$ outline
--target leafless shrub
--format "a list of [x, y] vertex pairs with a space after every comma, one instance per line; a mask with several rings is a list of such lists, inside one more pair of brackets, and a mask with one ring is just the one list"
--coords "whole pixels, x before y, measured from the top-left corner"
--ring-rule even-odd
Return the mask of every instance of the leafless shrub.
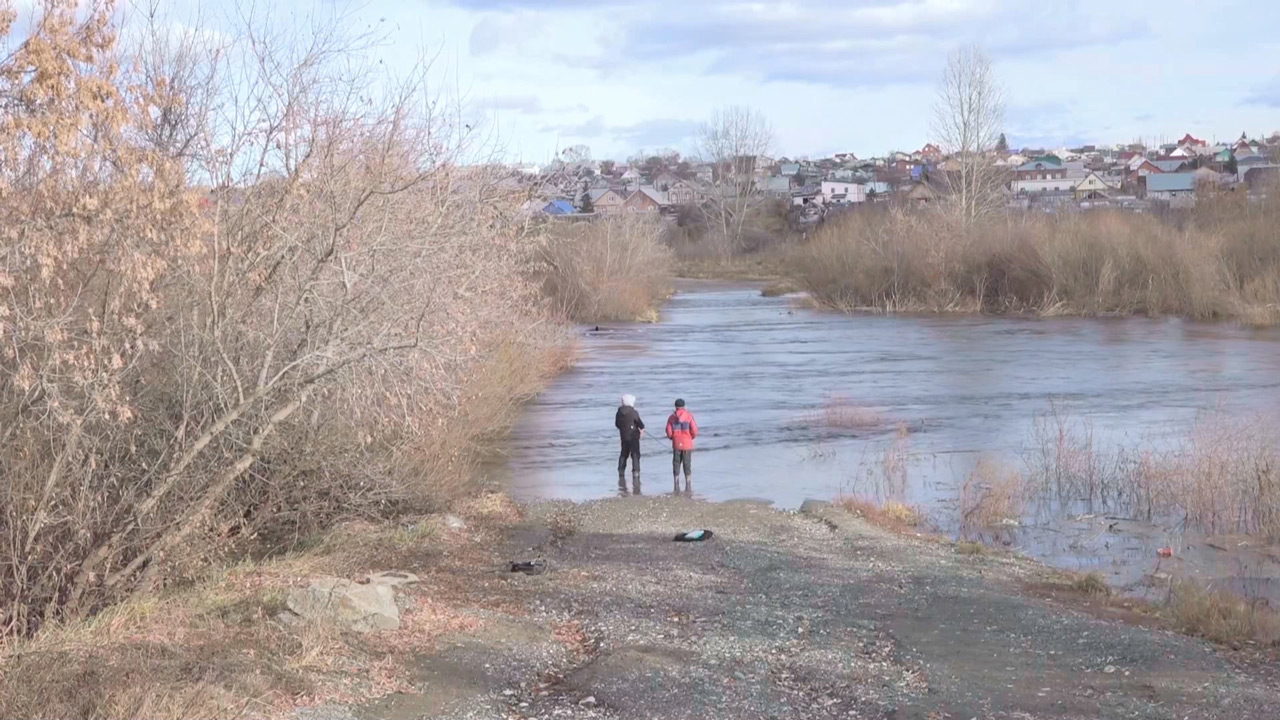
[[1019, 472], [990, 457], [980, 457], [975, 467], [966, 477], [961, 486], [958, 501], [961, 531], [982, 530], [998, 527], [1009, 522], [1019, 522], [1023, 516], [1026, 491], [1024, 478]]
[[543, 254], [545, 291], [562, 315], [581, 322], [656, 320], [656, 304], [669, 293], [672, 268], [672, 252], [661, 242], [662, 224], [659, 218], [640, 214], [625, 214], [583, 223], [553, 225]]
[[1100, 573], [1096, 572], [1091, 572], [1078, 576], [1072, 583], [1072, 588], [1078, 592], [1087, 595], [1105, 597], [1111, 595], [1111, 590]]
[[380, 74], [366, 51], [377, 38], [346, 33], [342, 15], [290, 31], [247, 10], [235, 41], [212, 52], [155, 52], [134, 62], [118, 45], [110, 9], [51, 1], [14, 52], [0, 63], [0, 208], [7, 220], [0, 229], [0, 459], [7, 480], [0, 489], [0, 634], [28, 635], [50, 621], [78, 617], [181, 576], [197, 564], [266, 544], [279, 548], [342, 513], [374, 513], [421, 501], [466, 473], [477, 441], [502, 427], [512, 403], [534, 391], [542, 372], [563, 361], [563, 337], [528, 276], [538, 245], [514, 216], [517, 204], [505, 174], [477, 161], [471, 134], [415, 74], [403, 83]]
[[973, 312], [1037, 312], [1043, 314], [1160, 314], [1200, 318], [1237, 318], [1256, 323], [1280, 321], [1280, 257], [1267, 235], [1280, 218], [1280, 202], [1274, 198], [1225, 211], [1208, 205], [1182, 226], [1153, 216], [1098, 211], [1049, 217], [1025, 216], [960, 222], [954, 213], [901, 209], [852, 213], [820, 229], [813, 240], [792, 253], [793, 276], [821, 303], [842, 310]]

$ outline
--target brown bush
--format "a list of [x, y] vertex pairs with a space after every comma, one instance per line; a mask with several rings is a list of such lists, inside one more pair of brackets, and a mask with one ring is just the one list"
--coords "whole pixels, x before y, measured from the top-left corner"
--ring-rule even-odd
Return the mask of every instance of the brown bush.
[[518, 219], [502, 172], [470, 163], [472, 135], [443, 115], [418, 75], [401, 84], [382, 74], [366, 51], [377, 38], [346, 34], [342, 17], [286, 33], [259, 18], [244, 19], [238, 40], [214, 47], [206, 34], [153, 31], [140, 49], [121, 50], [109, 8], [51, 1], [0, 65], [6, 122], [0, 124], [0, 254], [0, 327], [6, 340], [0, 354], [0, 538], [0, 634], [29, 635], [49, 621], [76, 618], [179, 578], [211, 559], [285, 547], [344, 512], [382, 512], [447, 495], [470, 466], [478, 443], [510, 422], [511, 408], [564, 359], [564, 337], [528, 274], [538, 247]]
[[958, 501], [961, 531], [982, 530], [998, 527], [1007, 522], [1019, 522], [1023, 516], [1026, 491], [1024, 478], [1019, 472], [1002, 464], [997, 460], [985, 456], [979, 458], [975, 467], [966, 477], [961, 486]]
[[669, 294], [673, 265], [673, 254], [661, 241], [663, 226], [660, 218], [639, 214], [622, 214], [585, 223], [551, 225], [550, 236], [543, 250], [545, 291], [562, 315], [578, 322], [656, 320], [656, 305]]
[[1246, 643], [1254, 643], [1267, 647], [1280, 646], [1280, 615], [1264, 604], [1246, 599], [1226, 591], [1207, 588], [1193, 580], [1185, 579], [1172, 583], [1167, 607], [1179, 631], [1236, 647]]
[[808, 423], [818, 427], [836, 430], [862, 429], [880, 426], [885, 422], [882, 416], [873, 410], [860, 406], [849, 398], [833, 394], [825, 399], [821, 408], [808, 418]]
[[1273, 230], [1280, 219], [1280, 202], [1274, 198], [1260, 204], [1238, 200], [1228, 207], [1210, 201], [1184, 224], [1147, 215], [1101, 211], [1053, 216], [1012, 215], [964, 226], [945, 213], [897, 208], [850, 213], [822, 228], [811, 242], [797, 249], [792, 258], [795, 277], [821, 302], [841, 310], [1036, 312], [1044, 314], [1163, 314], [1199, 318], [1239, 318], [1255, 322], [1280, 321], [1280, 255]]

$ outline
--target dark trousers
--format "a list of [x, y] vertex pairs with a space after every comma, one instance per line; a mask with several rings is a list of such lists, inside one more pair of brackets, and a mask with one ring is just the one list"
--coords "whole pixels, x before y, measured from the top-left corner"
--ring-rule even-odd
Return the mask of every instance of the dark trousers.
[[692, 454], [693, 450], [673, 450], [673, 474], [678, 478], [683, 467], [684, 476], [687, 478], [691, 475]]
[[618, 464], [618, 472], [621, 474], [625, 472], [628, 457], [630, 457], [632, 465], [632, 472], [638, 474], [640, 471], [640, 437], [634, 438], [621, 438], [621, 449]]

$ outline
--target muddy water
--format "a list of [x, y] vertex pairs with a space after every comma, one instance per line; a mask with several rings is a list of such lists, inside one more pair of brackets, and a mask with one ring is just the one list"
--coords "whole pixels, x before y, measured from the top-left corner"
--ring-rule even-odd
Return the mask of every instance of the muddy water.
[[[755, 286], [688, 282], [665, 307], [659, 324], [583, 329], [580, 362], [526, 409], [512, 436], [500, 473], [519, 496], [584, 500], [616, 494], [617, 433], [611, 424], [620, 393], [636, 394], [638, 410], [656, 436], [644, 440], [643, 477], [645, 492], [671, 491], [668, 447], [658, 439], [675, 397], [684, 397], [702, 429], [694, 459], [694, 493], [712, 500], [752, 497], [795, 508], [804, 500], [875, 489], [885, 451], [903, 426], [908, 430], [909, 497], [946, 529], [959, 483], [984, 452], [1016, 463], [1029, 445], [1034, 420], [1053, 407], [1089, 422], [1100, 443], [1156, 445], [1183, 432], [1197, 413], [1208, 407], [1233, 413], [1274, 413], [1280, 409], [1280, 331], [1162, 319], [1001, 318], [974, 316], [850, 316], [796, 308], [792, 298], [762, 298]], [[1202, 541], [1165, 527], [1120, 527], [1102, 516], [1039, 522], [1002, 540], [1060, 565], [1102, 569], [1126, 585], [1156, 573], [1154, 548], [1189, 544], [1204, 551]], [[832, 428], [818, 419], [835, 400], [877, 420], [870, 427]], [[1210, 550], [1202, 574], [1227, 576]], [[1265, 584], [1271, 569], [1252, 571]], [[1167, 565], [1190, 561], [1181, 554]]]

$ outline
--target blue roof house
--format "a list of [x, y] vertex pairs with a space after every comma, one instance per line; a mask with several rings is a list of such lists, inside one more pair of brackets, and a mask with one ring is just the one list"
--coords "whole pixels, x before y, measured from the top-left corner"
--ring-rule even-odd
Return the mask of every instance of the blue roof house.
[[553, 200], [542, 208], [542, 212], [548, 215], [552, 215], [557, 216], [575, 214], [577, 211], [573, 204], [566, 200]]

